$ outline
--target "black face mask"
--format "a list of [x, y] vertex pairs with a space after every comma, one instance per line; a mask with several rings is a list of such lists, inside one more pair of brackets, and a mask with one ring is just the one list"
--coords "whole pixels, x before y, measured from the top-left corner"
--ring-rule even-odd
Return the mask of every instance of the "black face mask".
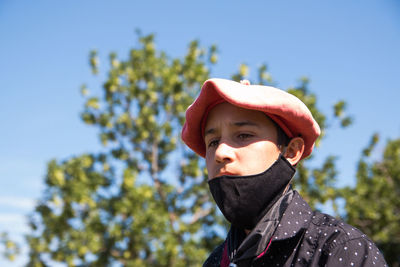
[[217, 205], [227, 220], [235, 227], [243, 229], [253, 229], [256, 224], [265, 214], [274, 203], [282, 194], [294, 175], [296, 169], [285, 159], [283, 155], [279, 155], [281, 156], [265, 171], [259, 174], [244, 176], [230, 176], [226, 175], [215, 178], [208, 182], [211, 193]]

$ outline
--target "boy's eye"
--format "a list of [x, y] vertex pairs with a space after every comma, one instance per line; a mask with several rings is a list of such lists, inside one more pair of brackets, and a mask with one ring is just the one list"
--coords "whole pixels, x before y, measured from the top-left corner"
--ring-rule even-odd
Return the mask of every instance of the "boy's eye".
[[219, 141], [220, 140], [213, 140], [209, 142], [208, 146], [209, 148], [212, 147], [216, 147], [218, 145]]
[[241, 133], [243, 134], [239, 134], [238, 137], [240, 140], [244, 140], [253, 136], [251, 134]]

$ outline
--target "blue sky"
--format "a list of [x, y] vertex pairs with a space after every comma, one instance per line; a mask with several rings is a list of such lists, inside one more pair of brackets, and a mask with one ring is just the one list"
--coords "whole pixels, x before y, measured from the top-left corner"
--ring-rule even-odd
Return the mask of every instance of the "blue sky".
[[[375, 155], [378, 159], [386, 140], [400, 137], [400, 51], [400, 4], [397, 0], [278, 1], [176, 1], [93, 1], [23, 1], [1, 0], [0, 5], [0, 189], [0, 232], [6, 230], [19, 239], [27, 229], [24, 216], [34, 207], [34, 202], [41, 194], [47, 162], [53, 158], [61, 159], [100, 149], [95, 130], [83, 124], [78, 117], [84, 103], [78, 90], [83, 82], [95, 91], [104, 74], [97, 79], [92, 76], [88, 64], [88, 55], [91, 48], [99, 51], [102, 67], [106, 69], [108, 53], [115, 51], [122, 60], [136, 43], [135, 29], [140, 29], [144, 34], [155, 33], [157, 48], [165, 51], [172, 57], [183, 56], [190, 41], [197, 38], [204, 47], [216, 44], [219, 50], [219, 61], [211, 76], [227, 78], [244, 62], [250, 66], [250, 79], [256, 75], [256, 68], [263, 63], [268, 63], [270, 72], [282, 89], [295, 84], [302, 75], [311, 79], [310, 89], [317, 94], [320, 109], [330, 114], [332, 105], [341, 98], [348, 102], [348, 111], [356, 120], [348, 130], [338, 130], [334, 124], [325, 141], [318, 150], [318, 159], [330, 154], [338, 155], [339, 184], [353, 184], [356, 164], [362, 149], [366, 146], [374, 132], [379, 132], [382, 138]], [[10, 266], [21, 266], [20, 260]]]

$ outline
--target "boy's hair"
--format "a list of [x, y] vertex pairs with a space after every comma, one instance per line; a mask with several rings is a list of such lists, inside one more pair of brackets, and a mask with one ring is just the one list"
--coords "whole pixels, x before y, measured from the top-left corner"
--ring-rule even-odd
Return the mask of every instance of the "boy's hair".
[[287, 134], [283, 131], [281, 127], [279, 127], [275, 122], [277, 129], [277, 142], [278, 146], [281, 146], [286, 147], [289, 143], [291, 139], [287, 136]]
[[278, 146], [281, 150], [286, 147], [289, 143], [291, 139], [288, 136], [278, 124], [266, 114], [268, 119], [272, 122], [276, 129], [277, 133], [277, 144]]

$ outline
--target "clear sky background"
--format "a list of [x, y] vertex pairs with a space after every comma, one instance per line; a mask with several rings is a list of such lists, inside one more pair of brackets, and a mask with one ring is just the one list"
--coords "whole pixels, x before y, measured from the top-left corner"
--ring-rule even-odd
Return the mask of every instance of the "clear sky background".
[[[157, 48], [165, 51], [172, 57], [183, 57], [190, 41], [197, 38], [204, 48], [216, 43], [219, 50], [219, 63], [213, 69], [212, 76], [226, 78], [236, 71], [242, 62], [250, 66], [250, 79], [255, 78], [257, 66], [266, 63], [278, 86], [284, 89], [297, 83], [300, 76], [307, 76], [311, 79], [310, 89], [318, 95], [318, 107], [331, 116], [334, 102], [343, 99], [348, 102], [348, 112], [355, 120], [352, 126], [342, 131], [334, 124], [316, 155], [320, 159], [329, 154], [338, 155], [339, 185], [353, 185], [357, 161], [373, 133], [380, 132], [381, 140], [373, 157], [379, 158], [387, 139], [400, 138], [400, 2], [395, 0], [275, 1], [240, 1], [234, 0], [170, 1], [99, 1], [55, 1], [47, 0], [27, 1], [0, 0], [0, 232], [8, 231], [19, 241], [27, 230], [26, 216], [33, 208], [42, 191], [47, 162], [53, 158], [62, 159], [100, 149], [96, 129], [84, 125], [78, 116], [84, 104], [79, 89], [84, 82], [94, 91], [99, 89], [97, 80], [104, 81], [104, 74], [97, 79], [92, 76], [88, 64], [89, 50], [99, 50], [102, 71], [106, 69], [108, 54], [114, 50], [122, 60], [126, 58], [129, 49], [137, 45], [135, 29], [140, 29], [144, 34], [155, 33]], [[21, 260], [6, 266], [22, 266]], [[1, 267], [7, 264], [0, 260]]]

